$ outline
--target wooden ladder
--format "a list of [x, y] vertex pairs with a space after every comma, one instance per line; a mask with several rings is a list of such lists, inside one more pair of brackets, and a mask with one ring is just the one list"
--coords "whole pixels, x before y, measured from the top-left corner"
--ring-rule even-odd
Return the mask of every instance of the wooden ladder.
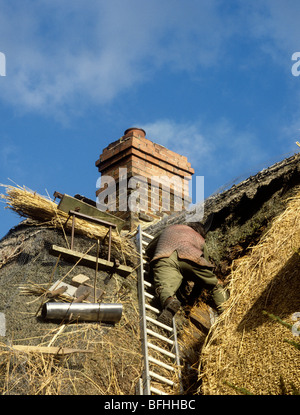
[[175, 317], [173, 317], [172, 324], [172, 328], [157, 321], [157, 316], [163, 311], [150, 304], [155, 298], [155, 292], [153, 283], [149, 281], [149, 272], [145, 258], [145, 249], [148, 244], [154, 237], [142, 231], [139, 225], [136, 237], [136, 241], [139, 254], [138, 287], [141, 338], [143, 359], [143, 372], [138, 384], [137, 390], [137, 394], [142, 395], [158, 395], [181, 394], [182, 392], [179, 349], [176, 328]]

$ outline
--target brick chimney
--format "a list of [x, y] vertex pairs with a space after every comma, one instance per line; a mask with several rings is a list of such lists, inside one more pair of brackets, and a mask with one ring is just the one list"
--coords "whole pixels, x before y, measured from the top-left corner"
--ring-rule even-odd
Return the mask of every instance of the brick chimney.
[[98, 207], [124, 219], [129, 222], [129, 228], [133, 229], [140, 221], [151, 221], [161, 217], [165, 214], [169, 214], [175, 211], [183, 211], [191, 201], [189, 195], [189, 182], [194, 172], [187, 158], [147, 139], [145, 130], [138, 128], [128, 128], [119, 140], [113, 142], [106, 147], [95, 164], [101, 174], [101, 182], [96, 193]]

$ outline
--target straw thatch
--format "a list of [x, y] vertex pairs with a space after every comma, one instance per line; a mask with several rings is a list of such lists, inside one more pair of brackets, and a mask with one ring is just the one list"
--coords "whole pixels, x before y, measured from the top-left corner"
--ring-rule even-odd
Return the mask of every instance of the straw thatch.
[[[6, 201], [7, 207], [17, 213], [22, 217], [30, 218], [37, 221], [45, 226], [61, 229], [64, 231], [70, 231], [72, 226], [72, 221], [68, 214], [58, 209], [58, 205], [49, 198], [42, 196], [31, 190], [24, 187], [17, 186], [17, 187], [1, 184], [1, 186], [6, 188], [6, 194], [1, 194], [0, 197]], [[107, 235], [108, 231], [107, 227], [93, 223], [77, 218], [75, 224], [75, 232], [94, 239], [104, 239]], [[119, 248], [123, 254], [131, 257], [133, 254], [132, 247], [125, 238], [121, 238], [119, 234], [116, 230], [113, 230], [112, 235], [112, 244]]]
[[[1, 289], [4, 285], [5, 290], [0, 290], [1, 310], [5, 309], [7, 333], [0, 342], [0, 395], [113, 395], [134, 394], [136, 385], [141, 374], [141, 362], [138, 308], [136, 302], [136, 275], [129, 275], [125, 280], [115, 274], [105, 286], [103, 279], [105, 273], [98, 275], [97, 283], [107, 288], [103, 302], [122, 303], [124, 311], [121, 320], [114, 325], [99, 322], [55, 321], [46, 321], [40, 317], [41, 304], [48, 300], [44, 295], [52, 277], [50, 266], [45, 265], [45, 257], [42, 252], [42, 256], [36, 256], [34, 261], [19, 265], [12, 263], [1, 270]], [[17, 284], [18, 274], [26, 276], [21, 285]], [[71, 301], [66, 296], [60, 295], [57, 301]], [[93, 276], [93, 270], [86, 269], [86, 275]], [[29, 281], [29, 271], [35, 282]], [[77, 272], [83, 271], [78, 264]], [[53, 272], [57, 269], [55, 264]]]
[[[259, 395], [272, 394], [292, 394], [300, 390], [299, 363], [299, 350], [287, 342], [291, 341], [299, 344], [299, 337], [294, 336], [291, 329], [277, 322], [276, 318], [286, 323], [296, 324], [291, 317], [300, 311], [300, 260], [299, 256], [300, 240], [300, 193], [295, 197], [290, 199], [285, 211], [274, 220], [269, 230], [261, 239], [259, 244], [252, 248], [250, 253], [233, 264], [229, 286], [231, 295], [227, 302], [225, 311], [212, 327], [202, 351], [199, 372], [202, 383], [199, 393], [209, 395], [243, 394], [248, 393]], [[270, 318], [270, 314], [275, 316], [275, 320]]]
[[[132, 326], [138, 323], [133, 319], [129, 321], [125, 314], [123, 321], [109, 330], [96, 323], [92, 324], [63, 324], [48, 330], [41, 337], [39, 346], [28, 346], [23, 344], [32, 341], [32, 339], [22, 339], [22, 344], [9, 346], [0, 341], [0, 395], [113, 395], [134, 394], [135, 388], [140, 376], [141, 358], [139, 351], [139, 338]], [[64, 353], [54, 352], [56, 348]]]

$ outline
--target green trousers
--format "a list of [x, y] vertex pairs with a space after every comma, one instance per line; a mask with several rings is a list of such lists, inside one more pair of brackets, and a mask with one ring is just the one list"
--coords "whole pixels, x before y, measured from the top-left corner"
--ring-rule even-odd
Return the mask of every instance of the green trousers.
[[201, 287], [210, 291], [212, 295], [212, 299], [215, 304], [215, 306], [218, 311], [222, 311], [222, 303], [227, 299], [225, 291], [219, 283], [217, 278], [210, 267], [201, 266], [191, 261], [178, 259], [177, 251], [174, 251], [170, 257], [158, 259], [152, 263], [152, 272], [155, 286], [162, 306], [164, 305], [166, 299], [171, 296], [174, 296], [181, 285], [183, 278], [187, 280], [193, 280], [197, 284], [201, 284]]

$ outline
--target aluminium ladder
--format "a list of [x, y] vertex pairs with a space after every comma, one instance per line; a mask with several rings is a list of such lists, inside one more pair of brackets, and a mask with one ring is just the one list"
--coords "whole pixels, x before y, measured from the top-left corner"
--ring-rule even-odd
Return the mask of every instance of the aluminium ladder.
[[162, 311], [150, 304], [155, 297], [155, 293], [153, 284], [147, 280], [148, 273], [145, 259], [144, 258], [145, 248], [153, 237], [143, 231], [139, 225], [136, 239], [140, 263], [138, 275], [138, 288], [140, 315], [140, 324], [142, 345], [143, 361], [144, 365], [142, 377], [139, 382], [137, 394], [142, 395], [159, 395], [178, 394], [182, 392], [180, 367], [179, 347], [178, 347], [175, 317], [173, 317], [172, 328], [157, 321], [157, 317]]

